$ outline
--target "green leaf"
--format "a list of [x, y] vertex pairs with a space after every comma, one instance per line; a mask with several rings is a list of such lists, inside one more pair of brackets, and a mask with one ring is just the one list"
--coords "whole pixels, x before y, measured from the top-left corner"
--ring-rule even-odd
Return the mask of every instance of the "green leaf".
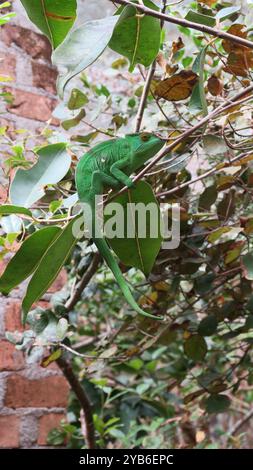
[[10, 12], [6, 14], [1, 16], [0, 19], [0, 25], [3, 25], [7, 23], [15, 16], [16, 16], [16, 13], [12, 12]]
[[209, 370], [206, 372], [204, 372], [199, 375], [197, 379], [198, 384], [203, 388], [206, 389], [210, 389], [210, 388], [213, 384], [214, 383], [218, 383], [221, 377], [219, 373], [214, 371], [209, 371]]
[[[159, 20], [148, 15], [140, 15], [135, 7], [131, 6], [127, 6], [123, 10], [119, 20], [114, 30], [112, 38], [109, 44], [110, 48], [120, 54], [128, 58], [130, 62], [129, 70], [133, 71], [136, 64], [139, 63], [147, 67], [151, 64], [156, 57], [159, 51], [160, 43], [161, 29]], [[158, 10], [155, 4], [149, 0], [144, 0], [144, 4], [148, 7], [154, 10]]]
[[[225, 192], [223, 199], [218, 203], [217, 208], [217, 213], [218, 217], [222, 220], [223, 223], [227, 222], [225, 221], [232, 216], [235, 210], [235, 190], [233, 189], [226, 193]], [[234, 232], [236, 236], [236, 231], [237, 227], [234, 227]], [[232, 235], [233, 231], [233, 227], [230, 231]], [[240, 228], [238, 232], [239, 234], [240, 230]], [[232, 236], [230, 237], [232, 240]]]
[[54, 213], [58, 211], [58, 210], [62, 205], [62, 200], [54, 200], [56, 201], [52, 201], [49, 205], [49, 211], [52, 213]]
[[195, 85], [191, 97], [189, 105], [190, 110], [202, 110], [204, 116], [208, 115], [208, 110], [205, 93], [204, 86], [204, 70], [205, 58], [207, 50], [209, 46], [203, 47], [197, 56], [193, 64], [192, 69], [194, 73], [198, 74], [199, 78], [198, 82]]
[[86, 95], [83, 92], [76, 88], [74, 88], [71, 93], [70, 99], [69, 99], [68, 103], [68, 107], [70, 110], [74, 110], [79, 109], [83, 106], [87, 104], [89, 100], [88, 99]]
[[216, 331], [217, 330], [218, 322], [216, 316], [213, 314], [211, 314], [206, 317], [202, 319], [199, 325], [198, 330], [199, 335], [204, 336], [209, 336], [213, 335]]
[[200, 196], [199, 201], [199, 210], [201, 211], [206, 210], [210, 210], [210, 208], [214, 203], [216, 200], [218, 195], [216, 186], [215, 184], [213, 185], [208, 186]]
[[77, 1], [73, 0], [64, 1], [60, 0], [41, 0], [37, 1], [31, 0], [21, 0], [22, 3], [30, 19], [48, 38], [55, 49], [64, 39], [68, 32], [74, 24], [76, 17]]
[[198, 23], [204, 25], [211, 26], [211, 27], [216, 25], [216, 20], [214, 17], [207, 15], [191, 10], [190, 9], [185, 17], [185, 19], [191, 22]]
[[252, 294], [249, 298], [249, 299], [245, 307], [246, 309], [250, 311], [251, 314], [253, 314], [253, 296]]
[[[117, 238], [108, 238], [108, 242], [121, 261], [127, 266], [133, 266], [140, 269], [144, 274], [148, 274], [152, 268], [162, 243], [161, 230], [160, 210], [152, 189], [148, 183], [142, 181], [137, 184], [135, 189], [128, 190], [127, 192], [114, 198], [113, 202], [119, 204], [122, 208], [124, 215], [124, 224], [122, 236]], [[141, 225], [136, 209], [135, 216], [131, 210], [130, 217], [126, 217], [129, 215], [129, 203], [138, 204], [144, 204], [144, 211], [150, 203], [154, 209], [154, 215], [150, 217], [149, 211], [147, 209], [146, 226]], [[114, 216], [108, 215], [105, 207], [105, 233], [108, 233], [108, 229], [113, 229], [113, 224]], [[152, 227], [157, 227], [157, 234], [152, 232]], [[143, 228], [144, 233], [138, 236]], [[127, 237], [127, 232], [133, 237]]]
[[143, 367], [144, 363], [140, 358], [135, 358], [137, 359], [133, 359], [126, 363], [126, 365], [138, 371]]
[[237, 244], [239, 245], [235, 245], [235, 246], [233, 249], [229, 250], [226, 252], [224, 260], [225, 264], [227, 264], [231, 263], [237, 259], [240, 255], [242, 250], [243, 250], [244, 246], [241, 244]]
[[61, 357], [62, 353], [61, 349], [58, 349], [51, 354], [43, 359], [40, 365], [40, 366], [44, 368], [48, 367], [51, 363], [55, 361]]
[[[41, 332], [37, 334], [38, 341], [40, 345], [48, 345], [48, 343], [55, 342], [53, 343], [59, 342], [59, 339], [57, 333], [57, 329], [58, 323], [57, 319], [54, 314], [50, 311], [45, 311], [41, 316], [39, 322], [40, 323], [39, 328], [41, 328]], [[47, 325], [43, 328], [43, 322]], [[36, 325], [37, 330], [38, 332], [38, 325]]]
[[55, 428], [56, 429], [52, 429], [48, 434], [47, 439], [47, 444], [51, 445], [52, 446], [58, 446], [63, 445], [66, 439], [66, 434], [63, 430]]
[[2, 217], [0, 223], [5, 233], [10, 234], [17, 233], [15, 234], [20, 233], [20, 232], [22, 228], [22, 219], [13, 214], [12, 214], [5, 217]]
[[63, 199], [62, 203], [63, 207], [69, 209], [69, 208], [74, 206], [78, 201], [78, 195], [79, 194], [75, 193], [70, 196], [64, 199]]
[[212, 231], [208, 236], [207, 238], [210, 243], [213, 243], [220, 239], [222, 236], [230, 231], [230, 228], [225, 226], [226, 227], [220, 227], [216, 230]]
[[26, 359], [27, 364], [35, 364], [39, 362], [42, 358], [44, 354], [44, 348], [41, 346], [35, 346], [31, 348], [28, 353]]
[[14, 232], [7, 234], [6, 239], [9, 242], [7, 243], [13, 244], [13, 243], [16, 239], [18, 235], [19, 234]]
[[191, 359], [196, 362], [201, 361], [203, 360], [207, 352], [207, 345], [205, 339], [201, 336], [197, 334], [196, 334], [191, 336], [191, 337], [187, 339], [184, 345], [184, 350], [186, 355]]
[[28, 313], [33, 304], [45, 293], [56, 278], [67, 259], [76, 242], [76, 239], [73, 234], [73, 225], [76, 221], [78, 217], [75, 217], [60, 233], [51, 245], [42, 258], [28, 286], [25, 297], [22, 304], [23, 322], [25, 322]]
[[61, 124], [62, 126], [65, 130], [69, 130], [69, 129], [78, 125], [84, 117], [85, 117], [86, 113], [84, 109], [82, 109], [76, 116], [70, 119], [64, 121], [63, 120]]
[[12, 5], [11, 4], [9, 1], [6, 1], [0, 4], [0, 6], [1, 10], [2, 8], [6, 8]]
[[[97, 132], [99, 131], [94, 131], [85, 135], [74, 135], [71, 137], [71, 141], [79, 142], [81, 144], [87, 144], [89, 143], [97, 137], [99, 133]], [[89, 145], [85, 145], [83, 146], [87, 146]]]
[[202, 105], [200, 96], [200, 92], [199, 83], [196, 83], [194, 86], [191, 96], [189, 104], [189, 107], [190, 111], [195, 112], [193, 111], [198, 111], [202, 110]]
[[113, 356], [114, 356], [117, 351], [117, 345], [112, 345], [111, 347], [103, 351], [99, 356], [101, 359], [107, 359]]
[[71, 162], [71, 156], [66, 152], [66, 143], [56, 143], [41, 148], [37, 152], [39, 158], [36, 164], [29, 170], [18, 169], [12, 182], [10, 189], [10, 198], [13, 204], [20, 206], [29, 207], [45, 195], [44, 186], [51, 184], [55, 184], [63, 178], [69, 169]]
[[29, 209], [22, 207], [11, 205], [4, 205], [0, 207], [0, 215], [15, 214], [21, 214], [26, 215], [30, 217], [33, 217], [32, 213]]
[[139, 384], [136, 388], [136, 393], [140, 395], [144, 394], [150, 387], [152, 385], [149, 383], [143, 383]]
[[61, 73], [58, 79], [57, 87], [59, 95], [62, 97], [65, 87], [70, 80], [94, 62], [103, 52], [110, 40], [115, 26], [118, 20], [118, 16], [112, 16], [98, 20], [90, 21], [85, 23], [81, 26], [68, 34], [63, 43], [52, 53], [52, 60], [53, 64], [60, 68], [64, 67], [66, 72]]
[[205, 408], [208, 414], [209, 413], [220, 413], [224, 412], [229, 408], [230, 404], [230, 399], [226, 395], [218, 394], [211, 394], [207, 399], [205, 403]]
[[244, 328], [246, 331], [252, 329], [253, 329], [253, 315], [251, 314], [247, 316], [245, 323]]
[[203, 149], [207, 154], [208, 156], [212, 157], [216, 157], [220, 155], [223, 156], [227, 152], [228, 148], [223, 138], [221, 137], [210, 134], [206, 135], [204, 135], [202, 139], [203, 143]]
[[245, 278], [249, 280], [253, 280], [253, 253], [249, 253], [251, 252], [248, 253], [242, 257], [242, 263], [244, 275]]
[[215, 279], [215, 275], [212, 273], [208, 273], [200, 276], [195, 280], [195, 289], [197, 294], [202, 296], [203, 295], [207, 293], [213, 286], [213, 282]]
[[66, 318], [61, 318], [58, 323], [56, 329], [56, 334], [59, 341], [62, 341], [65, 337], [68, 330], [69, 325], [68, 322]]
[[231, 16], [235, 13], [240, 11], [240, 6], [234, 6], [236, 7], [232, 7], [222, 8], [216, 15], [216, 19], [220, 20], [218, 21], [223, 21], [230, 17]]
[[60, 228], [56, 226], [43, 228], [34, 233], [25, 240], [17, 252], [7, 266], [0, 280], [0, 291], [6, 295], [14, 288], [19, 285], [22, 281], [29, 277], [36, 268], [40, 260], [48, 248], [60, 232]]

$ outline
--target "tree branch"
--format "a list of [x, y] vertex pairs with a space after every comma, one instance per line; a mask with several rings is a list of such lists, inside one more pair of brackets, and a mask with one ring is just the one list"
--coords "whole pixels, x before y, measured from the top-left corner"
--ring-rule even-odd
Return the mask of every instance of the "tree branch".
[[232, 429], [230, 435], [233, 436], [250, 420], [253, 416], [253, 409], [252, 409], [239, 421], [238, 421]]
[[[61, 357], [56, 361], [58, 366], [67, 380], [72, 390], [75, 394], [81, 405], [83, 412], [83, 419], [85, 423], [86, 431], [86, 437], [87, 445], [89, 449], [93, 449], [96, 447], [92, 408], [89, 399], [75, 374], [74, 373], [71, 364], [62, 357]], [[88, 284], [92, 277], [95, 273], [98, 267], [101, 257], [99, 253], [96, 252], [90, 265], [82, 277], [78, 285], [73, 294], [70, 298], [65, 305], [67, 312], [71, 311], [75, 306], [79, 300], [84, 289]]]
[[199, 31], [203, 33], [206, 33], [219, 38], [228, 40], [241, 45], [248, 48], [253, 49], [253, 42], [242, 38], [238, 36], [232, 35], [226, 32], [218, 30], [214, 28], [204, 25], [186, 20], [185, 19], [177, 18], [171, 16], [154, 10], [142, 5], [133, 3], [127, 0], [110, 0], [111, 2], [127, 6], [132, 6], [136, 8], [145, 14], [155, 17], [164, 21]]
[[95, 273], [98, 267], [99, 263], [101, 259], [101, 255], [99, 253], [95, 253], [95, 254], [92, 261], [90, 265], [82, 277], [78, 285], [73, 294], [70, 298], [66, 303], [65, 307], [67, 311], [67, 312], [71, 311], [79, 300], [83, 291]]
[[57, 363], [63, 374], [70, 385], [71, 388], [77, 397], [80, 403], [81, 407], [83, 411], [86, 429], [86, 436], [85, 436], [87, 443], [87, 447], [90, 449], [96, 449], [95, 432], [93, 418], [92, 408], [89, 399], [80, 383], [78, 379], [74, 373], [70, 364], [64, 358], [60, 357], [57, 361]]

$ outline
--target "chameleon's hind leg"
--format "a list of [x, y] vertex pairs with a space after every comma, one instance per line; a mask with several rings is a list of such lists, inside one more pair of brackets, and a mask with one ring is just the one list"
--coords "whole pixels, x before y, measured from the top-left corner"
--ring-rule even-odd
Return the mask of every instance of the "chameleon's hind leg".
[[129, 168], [129, 157], [125, 157], [115, 162], [111, 167], [110, 172], [116, 180], [125, 186], [129, 188], [133, 188], [135, 185], [131, 178], [128, 177], [122, 170], [127, 168], [128, 166]]

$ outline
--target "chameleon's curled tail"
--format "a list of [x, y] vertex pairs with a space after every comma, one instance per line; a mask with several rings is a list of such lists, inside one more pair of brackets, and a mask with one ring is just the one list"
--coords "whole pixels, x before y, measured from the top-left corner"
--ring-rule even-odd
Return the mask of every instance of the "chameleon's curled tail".
[[121, 290], [130, 306], [138, 313], [144, 316], [154, 319], [158, 320], [162, 320], [162, 318], [150, 314], [141, 309], [133, 297], [130, 289], [126, 282], [120, 269], [114, 257], [111, 252], [109, 247], [106, 241], [102, 238], [96, 238], [93, 240], [96, 245], [99, 251], [105, 260], [108, 266], [111, 270], [115, 277], [115, 278], [121, 289]]

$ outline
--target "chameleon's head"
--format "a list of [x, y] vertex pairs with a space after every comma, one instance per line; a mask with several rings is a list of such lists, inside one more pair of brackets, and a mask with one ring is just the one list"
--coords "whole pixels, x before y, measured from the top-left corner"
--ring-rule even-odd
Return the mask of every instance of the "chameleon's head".
[[126, 136], [128, 143], [130, 143], [133, 153], [136, 159], [136, 168], [140, 167], [147, 161], [155, 155], [164, 145], [165, 141], [155, 135], [151, 133], [145, 132], [130, 134]]

